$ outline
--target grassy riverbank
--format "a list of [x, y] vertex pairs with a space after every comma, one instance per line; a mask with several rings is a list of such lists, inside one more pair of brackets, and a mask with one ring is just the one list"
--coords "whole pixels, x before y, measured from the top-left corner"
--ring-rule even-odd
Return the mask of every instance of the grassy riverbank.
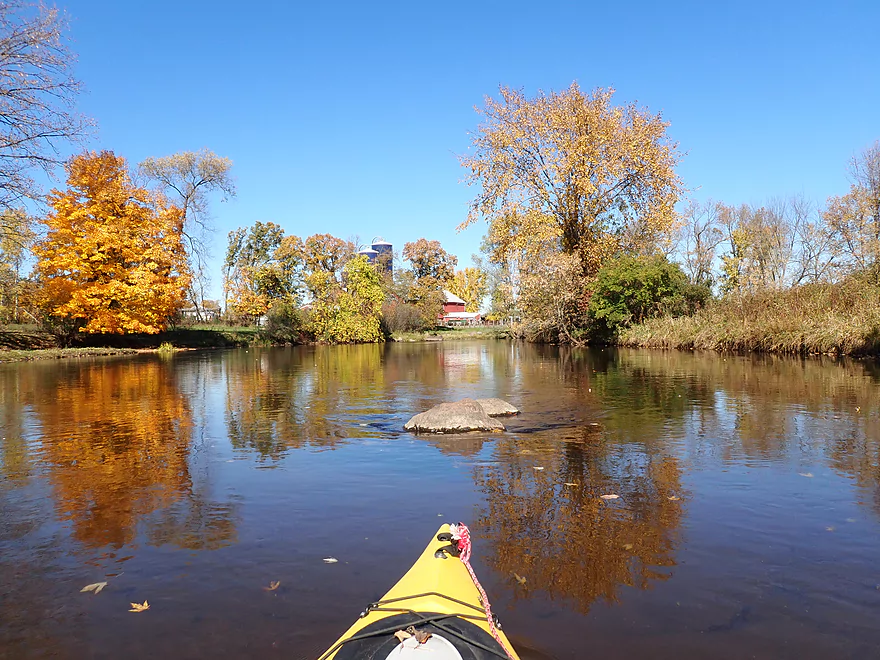
[[[256, 328], [230, 327], [221, 325], [211, 326], [206, 325], [168, 331], [153, 335], [142, 334], [122, 335], [81, 335], [72, 346], [62, 347], [55, 337], [34, 327], [25, 326], [0, 330], [0, 362], [132, 354], [148, 351], [158, 350], [161, 345], [168, 344], [177, 349], [231, 348], [256, 344], [273, 344]], [[509, 329], [502, 327], [477, 327], [439, 328], [421, 332], [394, 334], [393, 341], [436, 341], [504, 339], [509, 337]]]
[[840, 284], [819, 284], [803, 286], [783, 291], [769, 291], [751, 295], [731, 296], [711, 304], [692, 316], [675, 318], [667, 317], [657, 318], [621, 331], [618, 341], [619, 346], [749, 352], [757, 351], [791, 354], [880, 355], [880, 287], [853, 278]]
[[136, 349], [116, 348], [48, 348], [46, 349], [20, 349], [0, 350], [0, 363], [10, 362], [51, 359], [74, 358], [135, 354], [141, 352]]
[[510, 337], [510, 329], [503, 326], [466, 326], [464, 327], [438, 327], [431, 330], [416, 332], [402, 332], [393, 334], [392, 340], [401, 342], [410, 341], [440, 341], [463, 340], [481, 340], [506, 339]]
[[171, 330], [154, 335], [141, 334], [123, 335], [81, 335], [72, 346], [62, 347], [54, 336], [33, 327], [24, 326], [0, 330], [0, 362], [43, 359], [133, 354], [145, 351], [156, 350], [163, 344], [169, 344], [176, 348], [187, 349], [224, 348], [250, 345], [260, 341], [259, 332], [253, 328], [232, 328], [224, 326], [199, 326], [191, 328]]

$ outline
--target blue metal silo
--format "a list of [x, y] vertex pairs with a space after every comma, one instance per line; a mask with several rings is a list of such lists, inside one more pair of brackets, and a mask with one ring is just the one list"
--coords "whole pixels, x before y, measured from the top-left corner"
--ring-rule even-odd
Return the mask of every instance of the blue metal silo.
[[385, 240], [381, 236], [373, 237], [371, 248], [377, 253], [377, 259], [384, 264], [385, 270], [388, 272], [392, 272], [393, 268], [393, 245]]
[[358, 251], [358, 255], [366, 256], [370, 263], [375, 263], [375, 262], [379, 255], [379, 252], [372, 248], [368, 246], [362, 246]]

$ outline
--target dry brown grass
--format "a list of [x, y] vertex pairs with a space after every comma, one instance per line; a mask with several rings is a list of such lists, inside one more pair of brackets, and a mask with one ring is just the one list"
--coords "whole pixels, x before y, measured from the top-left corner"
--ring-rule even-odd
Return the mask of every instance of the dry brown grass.
[[708, 306], [692, 317], [654, 319], [623, 331], [618, 342], [623, 346], [747, 352], [754, 351], [796, 354], [829, 353], [844, 355], [880, 354], [880, 287], [854, 278], [839, 284], [820, 284], [803, 286], [784, 291], [766, 291], [751, 295], [729, 296]]

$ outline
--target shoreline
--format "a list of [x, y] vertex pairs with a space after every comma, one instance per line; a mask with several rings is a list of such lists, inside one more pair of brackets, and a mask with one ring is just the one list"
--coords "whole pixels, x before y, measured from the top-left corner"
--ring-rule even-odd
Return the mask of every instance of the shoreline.
[[[24, 331], [20, 330], [0, 331], [0, 364], [18, 362], [165, 353], [254, 346], [282, 346], [291, 344], [269, 342], [255, 328], [232, 328], [220, 327], [170, 330], [156, 335], [106, 335], [81, 337], [77, 346], [61, 347], [52, 335], [38, 330]], [[419, 332], [397, 333], [388, 339], [389, 343], [401, 343], [507, 339], [510, 335], [508, 328], [487, 325], [487, 327], [441, 328]], [[171, 349], [162, 348], [170, 344]]]

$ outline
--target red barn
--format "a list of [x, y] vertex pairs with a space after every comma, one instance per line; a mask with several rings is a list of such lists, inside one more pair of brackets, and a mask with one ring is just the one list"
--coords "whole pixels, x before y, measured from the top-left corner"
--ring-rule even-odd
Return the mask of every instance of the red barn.
[[453, 312], [466, 312], [466, 303], [464, 300], [447, 290], [444, 290], [443, 293], [445, 297], [443, 308], [444, 315]]
[[467, 324], [470, 325], [482, 322], [479, 312], [466, 312], [466, 301], [447, 290], [443, 291], [445, 299], [443, 306], [443, 312], [439, 320], [444, 324], [448, 325], [459, 324], [463, 325]]

